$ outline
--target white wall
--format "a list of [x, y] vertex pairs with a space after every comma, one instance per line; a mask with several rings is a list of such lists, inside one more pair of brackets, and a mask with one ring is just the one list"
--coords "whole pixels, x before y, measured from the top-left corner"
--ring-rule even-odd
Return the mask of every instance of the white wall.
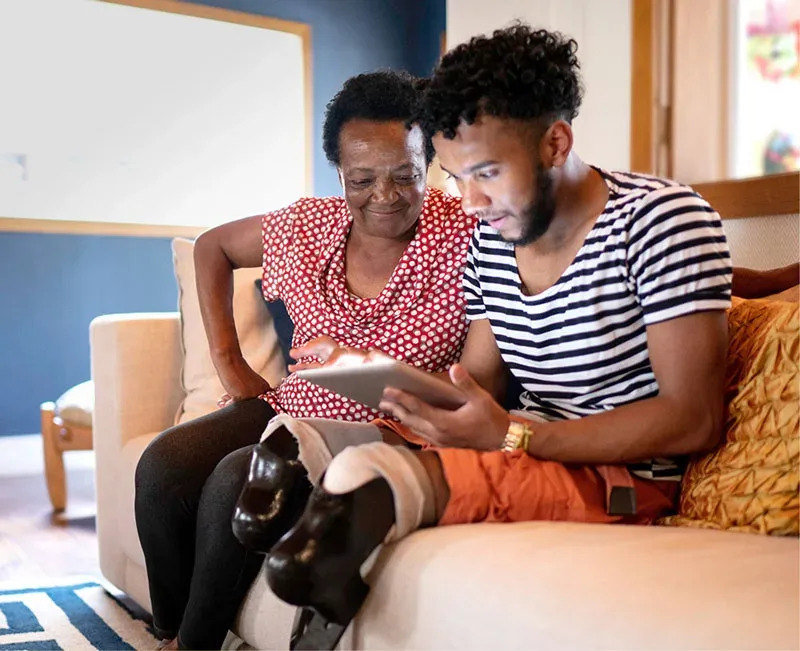
[[730, 249], [734, 266], [739, 266], [762, 270], [780, 267], [797, 262], [800, 256], [800, 214], [767, 216], [724, 220], [723, 225]]
[[535, 27], [558, 30], [576, 39], [586, 93], [581, 111], [575, 123], [575, 151], [587, 162], [611, 169], [628, 170], [630, 161], [631, 53], [631, 0], [490, 0], [447, 0], [447, 47], [451, 48], [477, 34], [488, 33], [507, 24], [514, 19], [521, 19]]
[[87, 0], [0, 0], [0, 217], [208, 226], [286, 205], [306, 193], [306, 130], [302, 43], [299, 36], [278, 31]]

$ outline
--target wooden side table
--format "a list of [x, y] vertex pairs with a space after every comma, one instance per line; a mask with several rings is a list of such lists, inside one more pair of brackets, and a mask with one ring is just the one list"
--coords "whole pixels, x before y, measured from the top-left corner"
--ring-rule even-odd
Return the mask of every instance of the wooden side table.
[[46, 402], [41, 404], [41, 430], [43, 443], [46, 485], [54, 511], [63, 511], [66, 507], [66, 479], [63, 456], [64, 452], [74, 450], [93, 450], [92, 430], [93, 394], [93, 383], [89, 381], [76, 386], [66, 392], [55, 402]]

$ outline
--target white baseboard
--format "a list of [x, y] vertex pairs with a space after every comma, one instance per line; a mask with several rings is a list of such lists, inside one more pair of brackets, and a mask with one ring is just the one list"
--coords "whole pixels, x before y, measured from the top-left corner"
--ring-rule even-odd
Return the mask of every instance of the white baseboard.
[[[0, 476], [13, 476], [42, 475], [44, 471], [43, 451], [41, 435], [37, 433], [15, 436], [0, 437]], [[94, 451], [71, 451], [64, 454], [65, 466], [67, 471], [94, 470]]]

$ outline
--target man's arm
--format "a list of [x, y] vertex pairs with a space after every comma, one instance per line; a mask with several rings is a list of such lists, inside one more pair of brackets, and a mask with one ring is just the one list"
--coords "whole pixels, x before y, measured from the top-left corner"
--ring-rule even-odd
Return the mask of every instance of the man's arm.
[[248, 366], [242, 355], [235, 327], [233, 313], [233, 270], [237, 268], [260, 267], [262, 262], [261, 216], [254, 216], [224, 224], [203, 233], [196, 240], [194, 250], [194, 260], [199, 303], [213, 362], [225, 390], [235, 400], [255, 397], [269, 389], [269, 384]]
[[702, 451], [713, 447], [720, 439], [724, 422], [724, 389], [727, 347], [727, 321], [725, 312], [715, 311], [693, 314], [647, 327], [648, 348], [652, 367], [659, 386], [659, 394], [655, 397], [620, 407], [601, 414], [575, 420], [535, 424], [528, 451], [532, 456], [567, 463], [588, 463], [595, 464], [632, 462], [654, 457], [669, 457]]
[[732, 295], [742, 298], [760, 298], [780, 293], [800, 283], [800, 263], [794, 263], [781, 268], [760, 271], [741, 267], [733, 267]]
[[[488, 319], [470, 320], [467, 336], [460, 360], [460, 364], [464, 367], [483, 389], [499, 402], [503, 400], [507, 386], [508, 370], [502, 358]], [[448, 373], [442, 373], [443, 379], [449, 379]]]
[[[720, 310], [693, 314], [647, 327], [648, 346], [653, 370], [659, 385], [659, 396], [579, 419], [535, 424], [527, 452], [538, 458], [566, 463], [589, 464], [628, 463], [654, 457], [668, 457], [696, 452], [710, 448], [719, 441], [724, 419], [724, 388], [727, 347], [727, 322], [725, 312]], [[457, 410], [450, 411], [434, 408], [411, 395], [394, 389], [386, 389], [381, 409], [391, 413], [436, 446], [496, 450], [501, 448], [509, 423], [509, 415], [459, 364], [449, 372], [453, 383], [467, 394], [467, 403]]]

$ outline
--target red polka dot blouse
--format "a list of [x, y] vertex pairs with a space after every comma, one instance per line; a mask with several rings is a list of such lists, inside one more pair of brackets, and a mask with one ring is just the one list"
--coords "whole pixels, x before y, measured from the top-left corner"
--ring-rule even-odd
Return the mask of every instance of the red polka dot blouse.
[[[313, 338], [327, 334], [341, 345], [363, 349], [378, 349], [402, 361], [432, 372], [444, 371], [458, 360], [466, 335], [465, 301], [462, 284], [466, 255], [475, 220], [462, 212], [460, 199], [429, 187], [426, 193], [415, 236], [409, 244], [384, 289], [377, 298], [357, 298], [347, 290], [345, 276], [345, 245], [353, 219], [342, 197], [307, 198], [262, 217], [263, 265], [263, 292], [266, 300], [283, 300], [294, 325], [293, 346], [298, 347]], [[330, 418], [339, 420], [366, 421], [388, 416], [291, 375], [263, 397], [279, 412], [296, 417]]]

